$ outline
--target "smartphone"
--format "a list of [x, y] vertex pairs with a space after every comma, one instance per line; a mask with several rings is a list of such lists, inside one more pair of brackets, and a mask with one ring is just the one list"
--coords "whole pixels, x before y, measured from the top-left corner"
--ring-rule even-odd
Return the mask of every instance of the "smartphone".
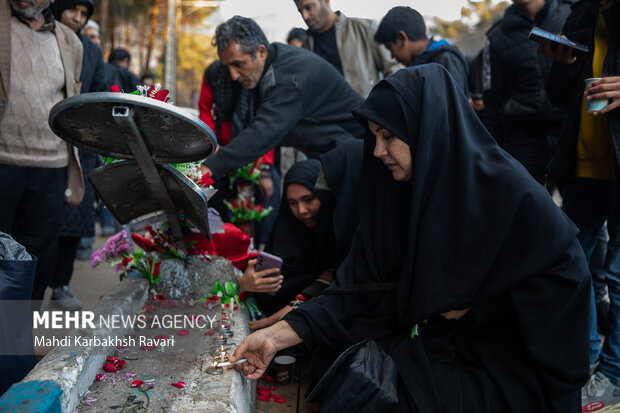
[[[268, 269], [276, 268], [281, 271], [283, 261], [282, 258], [276, 256], [265, 252], [259, 252], [257, 258], [257, 262], [255, 266], [255, 270], [256, 272]], [[277, 273], [272, 274], [268, 275], [271, 277], [280, 276], [279, 270]]]
[[573, 56], [581, 56], [588, 52], [589, 50], [587, 46], [573, 41], [546, 31], [535, 26], [529, 33], [529, 38], [538, 42], [540, 42], [543, 40], [549, 40], [553, 43], [551, 45], [553, 49], [557, 44], [561, 44], [565, 46], [569, 47], [573, 49]]
[[[282, 258], [276, 256], [265, 252], [260, 251], [257, 256], [257, 262], [255, 266], [255, 270], [256, 272], [268, 269], [276, 268], [279, 270], [281, 270], [283, 262]], [[280, 271], [276, 272], [276, 273], [268, 275], [267, 277], [275, 277], [280, 275]], [[271, 293], [265, 293], [271, 295], [275, 295], [275, 292]]]

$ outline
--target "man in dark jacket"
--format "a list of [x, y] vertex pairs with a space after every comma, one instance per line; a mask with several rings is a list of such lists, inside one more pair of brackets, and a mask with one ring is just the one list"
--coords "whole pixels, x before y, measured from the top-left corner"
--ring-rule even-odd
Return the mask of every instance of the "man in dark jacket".
[[[543, 44], [542, 51], [556, 59], [551, 70], [550, 95], [554, 103], [568, 105], [568, 116], [560, 141], [558, 153], [549, 166], [549, 178], [557, 183], [563, 190], [563, 209], [579, 228], [578, 239], [590, 260], [599, 230], [606, 220], [609, 235], [604, 268], [607, 281], [610, 306], [608, 317], [609, 329], [603, 347], [597, 331], [596, 305], [593, 292], [590, 308], [590, 363], [593, 374], [590, 380], [582, 390], [582, 411], [594, 411], [620, 402], [620, 169], [620, 25], [620, 0], [582, 0], [575, 4], [562, 32], [569, 39], [588, 46], [589, 52], [579, 57], [574, 57], [571, 50], [560, 46], [552, 50], [550, 44]], [[592, 99], [608, 100], [608, 105], [604, 109], [589, 113], [585, 104]], [[588, 78], [602, 78], [590, 85], [584, 95], [584, 81]]]
[[[79, 206], [64, 206], [61, 221], [56, 264], [49, 286], [53, 289], [52, 298], [61, 307], [67, 310], [78, 310], [82, 307], [79, 299], [72, 294], [68, 287], [73, 271], [73, 266], [80, 241], [82, 237], [94, 237], [95, 215], [94, 203], [96, 198], [94, 192], [86, 177], [97, 165], [100, 159], [98, 155], [79, 149], [79, 156], [83, 175], [85, 190], [84, 198]], [[107, 91], [107, 86], [103, 58], [100, 48], [80, 32], [95, 10], [93, 0], [56, 0], [50, 7], [56, 20], [60, 21], [72, 29], [79, 37], [83, 46], [82, 69], [80, 77], [82, 93]]]
[[562, 0], [513, 0], [513, 5], [506, 10], [503, 18], [491, 28], [487, 34], [488, 41], [486, 50], [489, 56], [491, 80], [491, 88], [484, 93], [485, 112], [482, 120], [501, 146], [526, 167], [530, 173], [539, 183], [543, 184], [546, 167], [552, 154], [550, 149], [560, 132], [566, 112], [551, 104], [546, 92], [552, 60], [536, 53], [537, 43], [528, 38], [531, 29], [536, 26], [553, 33], [559, 33], [570, 11], [571, 2]]
[[468, 87], [467, 83], [468, 71], [467, 62], [457, 47], [444, 40], [436, 41], [426, 36], [426, 27], [423, 17], [414, 9], [404, 6], [398, 6], [391, 9], [382, 20], [374, 36], [375, 42], [382, 44], [391, 51], [392, 57], [407, 67], [428, 63], [437, 63], [443, 65], [449, 72], [466, 95], [468, 94]]
[[302, 150], [309, 156], [314, 157], [326, 152], [348, 139], [363, 137], [364, 131], [354, 119], [351, 112], [363, 99], [352, 89], [336, 69], [323, 59], [309, 51], [288, 45], [270, 44], [259, 26], [252, 19], [236, 16], [216, 27], [216, 40], [220, 62], [229, 69], [231, 78], [253, 93], [255, 111], [254, 120], [226, 146], [221, 148], [205, 161], [203, 170], [216, 177], [246, 165], [266, 153], [280, 143]]
[[140, 83], [138, 78], [132, 73], [129, 70], [130, 61], [131, 57], [128, 51], [124, 49], [118, 48], [111, 51], [108, 57], [108, 63], [105, 63], [106, 81], [110, 86], [117, 85], [124, 92], [129, 93], [135, 91]]

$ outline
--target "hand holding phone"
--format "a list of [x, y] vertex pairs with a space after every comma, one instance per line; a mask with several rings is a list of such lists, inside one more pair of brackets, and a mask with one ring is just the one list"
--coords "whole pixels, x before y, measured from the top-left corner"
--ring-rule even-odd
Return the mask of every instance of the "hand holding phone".
[[529, 34], [529, 38], [540, 43], [539, 44], [538, 52], [544, 54], [561, 63], [570, 64], [574, 62], [578, 56], [581, 56], [587, 53], [589, 49], [586, 45], [580, 44], [560, 35], [556, 35], [536, 27], [534, 27]]
[[273, 294], [280, 289], [283, 278], [280, 274], [280, 270], [282, 265], [282, 259], [268, 253], [260, 252], [256, 260], [250, 260], [246, 269], [239, 280], [239, 285], [242, 290], [249, 292], [257, 292]]

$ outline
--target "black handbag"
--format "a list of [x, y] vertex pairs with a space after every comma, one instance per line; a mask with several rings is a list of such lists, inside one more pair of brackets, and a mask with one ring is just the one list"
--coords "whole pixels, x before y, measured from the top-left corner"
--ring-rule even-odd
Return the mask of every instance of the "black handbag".
[[[392, 358], [373, 340], [365, 340], [350, 347], [341, 354], [329, 368], [306, 398], [307, 402], [319, 402], [322, 413], [339, 412], [378, 412], [395, 407], [398, 401], [397, 387], [398, 375], [397, 368]], [[384, 291], [394, 291], [396, 284], [388, 283], [376, 283], [347, 287], [327, 288], [323, 294], [358, 293]]]
[[307, 402], [319, 402], [321, 412], [377, 412], [394, 407], [398, 401], [397, 388], [398, 373], [396, 365], [390, 356], [372, 340], [365, 340], [350, 347], [342, 353], [330, 367], [307, 397]]

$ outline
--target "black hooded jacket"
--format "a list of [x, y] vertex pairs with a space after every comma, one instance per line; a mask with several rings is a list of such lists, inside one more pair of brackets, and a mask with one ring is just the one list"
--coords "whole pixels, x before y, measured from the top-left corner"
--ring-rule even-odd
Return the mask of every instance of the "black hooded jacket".
[[[85, 187], [85, 191], [83, 199], [79, 206], [74, 207], [65, 205], [61, 216], [60, 235], [68, 237], [92, 237], [95, 233], [95, 210], [93, 206], [95, 202], [95, 193], [87, 178], [89, 173], [101, 163], [100, 157], [93, 153], [79, 149], [79, 154]], [[81, 87], [81, 93], [108, 91], [104, 69], [103, 57], [100, 48], [81, 33], [76, 33], [83, 45], [82, 69], [80, 77]], [[93, 0], [57, 0], [49, 6], [56, 20], [61, 21], [62, 12], [78, 4], [84, 4], [88, 9], [88, 18], [92, 15], [94, 8]]]
[[565, 111], [551, 104], [547, 94], [549, 76], [552, 60], [543, 55], [537, 53], [538, 43], [528, 38], [530, 30], [536, 26], [552, 33], [559, 33], [570, 11], [571, 1], [563, 0], [546, 0], [545, 5], [537, 14], [533, 22], [519, 13], [518, 7], [514, 4], [506, 10], [504, 17], [491, 28], [487, 33], [491, 80], [491, 88], [484, 93], [485, 114], [483, 118], [485, 125], [496, 139], [501, 142], [505, 132], [532, 133], [559, 136], [565, 116]]
[[[573, 6], [573, 11], [567, 20], [562, 33], [572, 40], [588, 46], [590, 51], [576, 60], [573, 64], [567, 65], [554, 63], [551, 70], [550, 96], [555, 104], [565, 106], [568, 110], [567, 120], [560, 138], [557, 154], [550, 164], [548, 170], [548, 178], [558, 184], [562, 184], [574, 174], [576, 162], [578, 134], [581, 114], [581, 102], [583, 95], [585, 79], [592, 77], [592, 62], [594, 50], [594, 41], [596, 25], [598, 17], [598, 0], [582, 0]], [[610, 34], [610, 42], [603, 68], [603, 76], [620, 76], [620, 3], [602, 12]], [[615, 151], [616, 165], [619, 169], [616, 175], [620, 177], [620, 110], [616, 109], [606, 114]]]
[[[442, 65], [447, 69], [466, 96], [469, 96], [468, 80], [468, 67], [467, 62], [462, 54], [456, 46], [448, 44], [443, 44], [443, 41], [436, 42], [430, 38], [430, 47], [416, 56], [409, 66], [413, 66], [430, 63], [437, 63]], [[432, 46], [437, 42], [437, 47]]]
[[[347, 253], [358, 224], [358, 202], [363, 144], [362, 140], [351, 140], [340, 145], [333, 150], [321, 156], [321, 160], [306, 160], [294, 164], [285, 176], [282, 199], [279, 212], [272, 235], [266, 247], [267, 251], [284, 259], [281, 272], [284, 276], [282, 287], [275, 295], [254, 294], [262, 311], [269, 315], [279, 310], [301, 293], [307, 298], [313, 297], [315, 293], [325, 288], [325, 284], [311, 286], [316, 278], [324, 271], [333, 272], [339, 267]], [[303, 185], [316, 194], [321, 201], [316, 227], [311, 229], [295, 218], [286, 199], [286, 188], [293, 183]], [[329, 189], [315, 187], [321, 168], [329, 185]]]
[[[580, 412], [580, 389], [588, 378], [588, 346], [590, 281], [583, 252], [576, 239], [577, 229], [521, 165], [496, 145], [446, 70], [440, 65], [432, 64], [402, 69], [379, 83], [355, 113], [363, 124], [371, 120], [408, 144], [412, 162], [412, 178], [405, 182], [396, 182], [381, 161], [373, 156], [375, 138], [368, 129], [365, 141], [360, 206], [360, 225], [348, 255], [337, 273], [337, 283], [344, 286], [392, 282], [399, 286], [393, 293], [323, 294], [283, 317], [311, 349], [323, 346], [338, 349], [367, 338], [376, 340], [394, 359], [400, 375], [398, 411], [495, 412]], [[471, 308], [459, 321], [443, 319], [440, 313]]]
[[[106, 78], [102, 53], [99, 47], [93, 43], [85, 36], [78, 32], [76, 33], [83, 45], [83, 50], [82, 69], [80, 77], [81, 87], [80, 93], [107, 91]], [[80, 4], [85, 5], [88, 9], [88, 19], [94, 13], [94, 5], [93, 0], [57, 0], [49, 6], [57, 22], [61, 20], [62, 13], [66, 10], [76, 5]]]

